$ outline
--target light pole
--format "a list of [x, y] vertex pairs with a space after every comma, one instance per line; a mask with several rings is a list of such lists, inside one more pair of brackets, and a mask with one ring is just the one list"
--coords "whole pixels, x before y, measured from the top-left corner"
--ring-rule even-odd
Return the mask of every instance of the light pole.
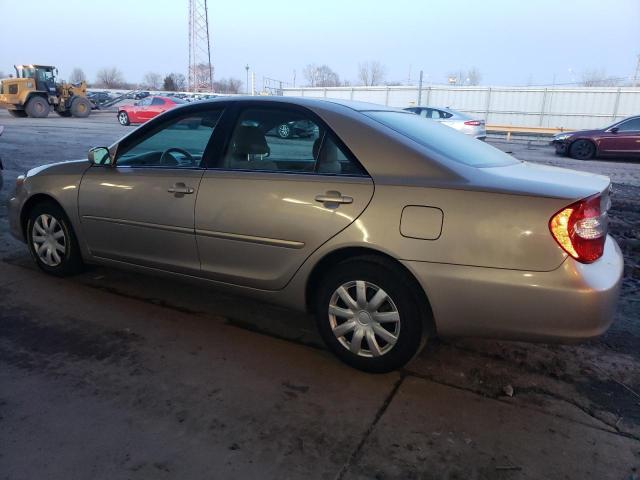
[[245, 67], [246, 73], [246, 93], [248, 96], [249, 92], [249, 66], [248, 63]]

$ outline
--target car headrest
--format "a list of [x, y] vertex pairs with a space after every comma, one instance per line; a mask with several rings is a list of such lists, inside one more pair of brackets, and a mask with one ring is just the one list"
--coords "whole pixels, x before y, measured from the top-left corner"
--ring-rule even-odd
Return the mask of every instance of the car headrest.
[[317, 169], [319, 173], [324, 173], [337, 174], [341, 173], [341, 164], [338, 159], [338, 149], [335, 143], [328, 137], [326, 137], [321, 149], [320, 148], [321, 143], [319, 138], [314, 142], [313, 149], [313, 154], [317, 161]]
[[233, 152], [238, 155], [266, 155], [270, 153], [269, 147], [266, 141], [265, 136], [259, 128], [255, 126], [239, 126], [234, 135], [233, 146]]

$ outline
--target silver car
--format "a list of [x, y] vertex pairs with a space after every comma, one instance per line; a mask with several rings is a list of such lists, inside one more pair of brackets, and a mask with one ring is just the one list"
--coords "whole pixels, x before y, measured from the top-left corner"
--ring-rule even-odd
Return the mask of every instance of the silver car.
[[[107, 148], [92, 148], [87, 159], [34, 168], [18, 179], [15, 195], [10, 200], [10, 222], [13, 235], [26, 242], [35, 261], [43, 271], [56, 275], [73, 274], [89, 263], [128, 268], [200, 282], [316, 314], [318, 328], [329, 348], [346, 363], [366, 371], [385, 372], [408, 363], [431, 336], [481, 336], [531, 340], [577, 340], [601, 335], [612, 322], [623, 269], [622, 255], [615, 241], [607, 235], [607, 212], [610, 202], [610, 181], [606, 177], [522, 162], [488, 145], [411, 113], [376, 105], [313, 99], [236, 97], [194, 103], [165, 112]], [[282, 138], [265, 134], [280, 124], [303, 121], [316, 125], [311, 136]]]
[[411, 107], [404, 110], [415, 113], [423, 117], [428, 118], [455, 129], [469, 136], [482, 140], [486, 140], [486, 130], [485, 121], [480, 119], [475, 118], [463, 113], [447, 108], [421, 107]]

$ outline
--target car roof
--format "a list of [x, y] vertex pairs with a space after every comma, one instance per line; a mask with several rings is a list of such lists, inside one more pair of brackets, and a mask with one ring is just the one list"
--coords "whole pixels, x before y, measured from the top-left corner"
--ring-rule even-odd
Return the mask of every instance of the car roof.
[[306, 106], [311, 108], [316, 107], [330, 108], [334, 105], [337, 107], [346, 107], [359, 112], [366, 111], [389, 111], [404, 112], [399, 108], [395, 108], [373, 103], [331, 98], [318, 98], [291, 96], [244, 96], [221, 96], [211, 99], [204, 100], [199, 104], [229, 102], [270, 102]]

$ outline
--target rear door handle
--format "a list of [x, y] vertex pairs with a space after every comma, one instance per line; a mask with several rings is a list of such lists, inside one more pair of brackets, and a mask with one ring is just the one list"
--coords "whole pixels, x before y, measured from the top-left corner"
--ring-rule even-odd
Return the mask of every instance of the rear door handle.
[[167, 190], [169, 193], [180, 194], [192, 194], [194, 193], [194, 189], [190, 187], [188, 187], [183, 183], [177, 183], [172, 187]]
[[343, 196], [340, 192], [334, 191], [329, 191], [324, 194], [320, 194], [315, 197], [315, 201], [322, 203], [329, 204], [349, 204], [353, 203], [353, 198], [348, 196]]

